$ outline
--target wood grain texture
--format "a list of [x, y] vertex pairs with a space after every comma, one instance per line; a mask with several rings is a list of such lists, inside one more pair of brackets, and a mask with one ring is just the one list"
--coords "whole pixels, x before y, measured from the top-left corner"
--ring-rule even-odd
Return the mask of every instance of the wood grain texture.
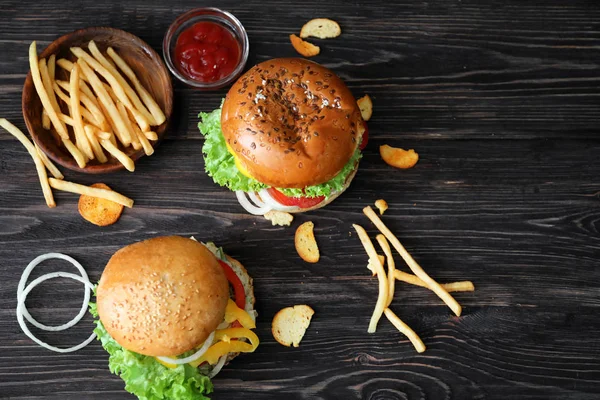
[[[216, 378], [214, 399], [521, 399], [590, 400], [600, 398], [600, 141], [597, 134], [600, 123], [600, 7], [593, 1], [437, 1], [307, 2], [206, 2], [233, 12], [247, 28], [251, 45], [250, 65], [272, 57], [295, 55], [286, 37], [310, 18], [322, 16], [339, 20], [344, 33], [335, 40], [317, 41], [323, 52], [314, 59], [337, 71], [357, 96], [368, 92], [374, 100], [374, 115], [369, 124], [371, 140], [351, 188], [326, 208], [296, 217], [292, 228], [274, 227], [262, 218], [245, 214], [230, 191], [215, 186], [204, 172], [196, 113], [216, 108], [225, 92], [197, 92], [176, 83], [172, 128], [154, 156], [141, 158], [133, 175], [122, 171], [98, 177], [64, 171], [67, 179], [88, 184], [101, 180], [136, 201], [116, 225], [100, 228], [84, 222], [77, 213], [77, 196], [56, 192], [57, 208], [49, 210], [44, 204], [34, 166], [22, 145], [3, 132], [0, 138], [0, 399], [130, 399], [121, 380], [107, 371], [107, 355], [97, 342], [74, 354], [53, 354], [32, 343], [19, 329], [15, 316], [17, 282], [22, 270], [37, 254], [60, 250], [82, 262], [95, 281], [113, 252], [125, 244], [163, 234], [194, 235], [201, 240], [214, 240], [245, 265], [254, 278], [259, 316], [257, 331], [262, 343], [254, 355], [239, 357]], [[0, 0], [0, 107], [2, 115], [24, 129], [20, 107], [21, 89], [27, 70], [27, 47], [34, 38], [41, 48], [65, 32], [90, 26], [110, 26], [130, 31], [159, 51], [165, 29], [178, 14], [199, 5], [193, 2], [77, 0], [68, 5]], [[399, 283], [392, 309], [421, 336], [428, 349], [421, 355], [384, 319], [375, 335], [365, 333], [376, 298], [377, 283], [366, 268], [367, 258], [350, 224], [359, 222], [373, 238], [376, 232], [360, 209], [382, 197], [391, 205], [383, 218], [419, 263], [439, 282], [471, 279], [477, 291], [455, 295], [464, 308], [463, 317], [455, 318], [433, 293]], [[27, 305], [41, 322], [64, 321], [80, 308], [81, 285], [68, 281], [50, 281], [33, 291]], [[317, 311], [299, 349], [280, 347], [270, 335], [270, 319], [283, 306], [308, 303]], [[312, 219], [322, 257], [318, 264], [303, 263], [293, 248], [294, 227]], [[414, 148], [421, 156], [415, 169], [396, 171], [382, 162], [377, 151], [380, 144]], [[93, 326], [89, 317], [64, 335], [35, 332], [56, 345], [73, 345], [87, 337]], [[31, 278], [65, 265], [51, 262]], [[398, 267], [408, 270], [397, 256]]]

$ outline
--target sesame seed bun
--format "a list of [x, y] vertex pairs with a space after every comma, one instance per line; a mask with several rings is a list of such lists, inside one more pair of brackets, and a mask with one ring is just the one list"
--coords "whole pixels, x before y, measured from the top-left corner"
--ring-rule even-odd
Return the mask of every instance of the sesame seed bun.
[[280, 58], [261, 63], [252, 68], [235, 83], [227, 94], [222, 108], [221, 127], [226, 141], [244, 168], [257, 180], [270, 186], [281, 188], [301, 188], [326, 182], [339, 173], [358, 147], [364, 128], [361, 114], [354, 97], [343, 81], [327, 68], [308, 60], [296, 58]]
[[127, 246], [116, 252], [105, 267], [97, 289], [97, 306], [100, 319], [109, 334], [124, 348], [147, 356], [176, 356], [195, 348], [204, 342], [208, 336], [223, 320], [229, 294], [229, 285], [224, 273], [213, 254], [203, 245], [193, 240], [177, 236], [169, 236], [150, 239]]

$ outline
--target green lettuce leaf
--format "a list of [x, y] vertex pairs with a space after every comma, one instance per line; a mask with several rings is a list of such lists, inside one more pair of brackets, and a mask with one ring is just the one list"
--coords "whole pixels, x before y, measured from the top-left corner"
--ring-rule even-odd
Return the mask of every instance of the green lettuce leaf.
[[173, 369], [168, 368], [157, 362], [154, 358], [129, 351], [121, 347], [108, 333], [98, 318], [97, 307], [95, 303], [90, 303], [90, 312], [94, 317], [96, 326], [94, 330], [103, 347], [109, 354], [109, 369], [111, 373], [118, 375], [125, 381], [125, 390], [135, 395], [142, 400], [157, 400], [174, 399], [181, 400], [210, 399], [204, 395], [213, 392], [213, 386], [209, 378], [201, 373], [198, 369], [187, 364], [179, 366]]
[[332, 179], [320, 185], [308, 186], [303, 189], [287, 188], [276, 188], [288, 197], [316, 197], [323, 196], [328, 197], [332, 194], [343, 189], [348, 176], [353, 172], [356, 167], [356, 165], [362, 157], [361, 151], [357, 149], [351, 158], [339, 173]]
[[219, 108], [210, 113], [199, 113], [201, 120], [198, 125], [200, 131], [205, 137], [205, 141], [202, 150], [204, 154], [205, 165], [205, 169], [208, 175], [212, 177], [215, 183], [227, 187], [233, 191], [241, 190], [245, 192], [254, 191], [259, 191], [267, 186], [253, 179], [247, 177], [242, 174], [235, 165], [235, 161], [233, 155], [228, 151], [224, 137], [221, 130], [220, 118], [221, 116], [221, 109]]
[[[245, 176], [236, 168], [234, 157], [227, 149], [225, 140], [221, 130], [220, 120], [221, 116], [221, 107], [210, 113], [199, 113], [201, 120], [198, 125], [200, 131], [205, 137], [205, 142], [203, 148], [205, 163], [205, 170], [217, 184], [227, 187], [233, 191], [241, 190], [245, 192], [262, 190], [261, 189], [269, 187], [256, 180]], [[308, 186], [303, 189], [287, 188], [276, 188], [288, 197], [316, 197], [323, 196], [328, 197], [335, 192], [343, 189], [346, 179], [354, 170], [362, 155], [358, 148], [349, 161], [335, 177], [321, 185]]]

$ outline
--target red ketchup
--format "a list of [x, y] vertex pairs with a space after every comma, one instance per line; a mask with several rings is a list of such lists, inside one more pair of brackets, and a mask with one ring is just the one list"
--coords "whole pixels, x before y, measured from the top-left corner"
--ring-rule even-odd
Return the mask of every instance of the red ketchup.
[[191, 79], [202, 82], [213, 82], [223, 79], [232, 73], [238, 65], [241, 55], [240, 46], [232, 31], [217, 23], [204, 21], [197, 23], [183, 31], [179, 36], [175, 48], [175, 62], [180, 71]]

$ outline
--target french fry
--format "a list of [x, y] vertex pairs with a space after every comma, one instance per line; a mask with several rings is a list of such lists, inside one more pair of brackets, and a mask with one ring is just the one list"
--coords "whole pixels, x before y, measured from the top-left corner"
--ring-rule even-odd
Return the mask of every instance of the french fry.
[[386, 259], [387, 257], [388, 271], [388, 296], [386, 305], [388, 308], [393, 299], [395, 291], [395, 281], [394, 277], [395, 267], [395, 262], [393, 258], [389, 244], [384, 235], [379, 234], [375, 237], [384, 252]]
[[356, 224], [352, 224], [357, 233], [370, 259], [370, 262], [374, 262], [375, 271], [379, 282], [379, 291], [376, 306], [370, 320], [368, 331], [368, 333], [372, 333], [376, 332], [377, 324], [383, 313], [387, 303], [388, 297], [388, 283], [383, 266], [373, 245], [364, 228]]
[[158, 140], [158, 136], [156, 132], [151, 131], [149, 132], [143, 132], [147, 139], [153, 141], [154, 141]]
[[109, 139], [113, 136], [112, 133], [104, 131], [102, 131], [91, 125], [85, 125], [91, 128], [92, 128], [92, 132], [100, 139], [111, 140]]
[[100, 143], [104, 149], [105, 149], [112, 155], [119, 160], [128, 171], [132, 172], [135, 170], [135, 166], [133, 160], [123, 152], [116, 147], [110, 140], [106, 140], [102, 139]]
[[95, 73], [87, 64], [83, 59], [79, 59], [78, 62], [84, 75], [87, 77], [88, 81], [97, 95], [100, 103], [104, 107], [106, 114], [112, 121], [114, 125], [113, 129], [115, 133], [119, 138], [123, 145], [128, 146], [131, 142], [131, 134], [127, 129], [125, 123], [121, 117], [114, 103], [106, 91], [101, 81]]
[[40, 149], [36, 143], [34, 143], [34, 146], [41, 160], [48, 171], [52, 174], [54, 178], [59, 179], [64, 179], [64, 176], [60, 171], [41, 149]]
[[[372, 272], [372, 276], [375, 276], [376, 274], [376, 269], [375, 267], [376, 261], [369, 259], [369, 261], [367, 265], [367, 268]], [[385, 256], [381, 255], [378, 255], [379, 263], [381, 263], [383, 266], [385, 262]]]
[[50, 186], [54, 189], [78, 194], [101, 198], [109, 200], [125, 206], [129, 208], [133, 206], [134, 202], [133, 200], [114, 191], [86, 186], [63, 180], [58, 180], [53, 178], [49, 178]]
[[460, 281], [456, 282], [448, 283], [441, 285], [449, 292], [470, 292], [475, 290], [474, 284], [470, 281]]
[[62, 139], [65, 146], [72, 155], [80, 168], [84, 168], [86, 163], [83, 155], [70, 140], [65, 126], [60, 120], [57, 113], [51, 104], [49, 96], [45, 89], [40, 73], [36, 47], [36, 43], [34, 40], [29, 47], [29, 63], [33, 82], [43, 107], [47, 112], [51, 122], [57, 132]]
[[[395, 270], [393, 275], [395, 279], [414, 285], [423, 287], [429, 289], [426, 283], [416, 276], [414, 275], [403, 272], [404, 271]], [[447, 283], [441, 285], [446, 291], [451, 292], [459, 292], [474, 291], [475, 287], [471, 281], [460, 281], [458, 282]]]
[[[98, 107], [99, 105], [97, 101], [96, 98], [91, 90], [87, 85], [88, 81], [85, 75], [81, 74], [80, 79], [81, 79], [80, 84], [80, 89], [89, 97], [95, 102]], [[69, 72], [73, 69], [73, 63], [66, 59], [60, 59], [56, 62], [59, 67]]]
[[81, 92], [87, 96], [90, 100], [97, 107], [99, 107], [98, 103], [94, 94], [87, 84], [82, 78], [79, 83]]
[[108, 160], [100, 144], [96, 135], [95, 136], [94, 128], [90, 125], [84, 125], [84, 131], [89, 142], [95, 155], [97, 160], [101, 163], [106, 163]]
[[[56, 63], [58, 66], [65, 70], [69, 72], [72, 70], [73, 66], [73, 62], [72, 62], [69, 60], [62, 58], [58, 60], [57, 59]], [[87, 81], [87, 78], [84, 76], [81, 78]]]
[[154, 118], [154, 122], [158, 125], [161, 125], [166, 119], [164, 113], [154, 99], [139, 81], [137, 77], [133, 71], [125, 61], [110, 47], [106, 50], [108, 54], [119, 68], [129, 79], [134, 85], [142, 100]]
[[139, 140], [146, 155], [149, 156], [153, 154], [154, 153], [154, 149], [152, 145], [149, 141], [145, 134], [136, 126], [134, 126], [134, 130], [137, 135]]
[[82, 150], [87, 157], [91, 160], [95, 158], [95, 155], [89, 142], [84, 130], [82, 117], [80, 107], [80, 100], [79, 96], [80, 92], [79, 87], [79, 65], [75, 64], [70, 75], [70, 102], [71, 116], [74, 122], [73, 128], [77, 139], [77, 144], [81, 146]]
[[52, 208], [56, 206], [48, 179], [45, 167], [36, 149], [30, 140], [26, 137], [24, 133], [11, 123], [4, 118], [0, 118], [0, 126], [7, 131], [22, 143], [32, 157], [35, 164], [45, 200], [48, 207]]
[[[80, 111], [84, 120], [100, 129], [100, 124], [92, 113], [85, 108], [81, 108]], [[56, 80], [53, 88], [56, 94], [62, 101], [66, 103], [69, 110], [69, 114], [71, 114], [70, 97], [61, 90]], [[59, 113], [58, 115], [60, 120], [73, 127], [75, 123], [73, 119], [69, 116]]]
[[138, 136], [134, 130], [134, 126], [129, 119], [127, 110], [121, 101], [116, 103], [118, 110], [126, 125], [128, 129], [131, 133], [131, 144], [134, 149], [137, 150], [141, 149], [142, 147], [140, 142]]
[[50, 76], [45, 59], [39, 59], [38, 66], [40, 71], [41, 79], [42, 77], [42, 82], [47, 93], [51, 104], [54, 109], [57, 113], [61, 112], [60, 108], [52, 90], [52, 86], [53, 80]]
[[73, 143], [70, 139], [63, 139], [62, 143], [68, 151], [74, 158], [76, 162], [80, 168], [85, 168], [87, 161], [86, 157], [85, 156]]
[[53, 54], [48, 57], [47, 65], [50, 78], [54, 81], [55, 77], [56, 57], [56, 56], [57, 55]]
[[424, 281], [431, 290], [434, 291], [455, 314], [455, 315], [460, 316], [462, 309], [459, 303], [438, 283], [430, 277], [405, 249], [397, 238], [392, 233], [376, 214], [370, 206], [363, 208], [363, 212], [384, 235], [398, 252], [407, 264], [414, 274]]
[[[132, 114], [134, 118], [135, 124], [139, 126], [142, 131], [150, 131], [150, 126], [145, 118], [140, 118], [141, 114], [136, 110], [125, 105], [124, 105], [127, 110]], [[104, 86], [107, 92], [115, 104], [123, 103], [119, 99], [110, 85], [104, 83]]]
[[423, 353], [426, 349], [426, 347], [418, 335], [394, 313], [388, 307], [384, 311], [385, 315], [390, 322], [403, 334], [409, 339], [415, 348], [418, 353]]
[[[50, 76], [45, 59], [40, 59], [38, 65], [43, 84], [52, 105], [52, 106], [59, 115], [62, 112], [54, 95], [52, 92], [51, 86], [53, 82], [53, 80]], [[58, 145], [62, 142], [61, 137], [56, 130], [51, 130], [51, 122], [47, 113], [45, 109], [44, 110], [42, 106], [42, 127], [49, 130]], [[48, 120], [49, 124], [45, 126], [44, 114]]]
[[48, 130], [50, 130], [51, 126], [51, 122], [48, 115], [44, 109], [42, 112], [42, 125], [43, 129]]
[[[52, 54], [49, 58], [47, 63], [48, 71], [49, 76], [51, 81], [54, 81], [55, 77], [55, 58], [56, 60], [55, 54]], [[42, 125], [44, 129], [49, 130], [51, 126], [51, 123], [48, 115], [44, 109], [42, 112]]]
[[110, 127], [110, 129], [106, 131], [110, 133], [110, 139], [109, 139], [113, 145], [117, 146], [117, 139], [118, 135], [116, 130], [115, 125], [111, 118], [108, 114], [105, 107], [104, 107], [102, 103], [100, 103], [100, 107], [105, 115]]
[[100, 51], [93, 40], [88, 43], [88, 47], [93, 57], [113, 75], [131, 101], [133, 107], [141, 114], [142, 114], [150, 125], [157, 125], [152, 114], [151, 114], [135, 92], [119, 72]]
[[133, 117], [131, 113], [127, 113], [129, 119], [132, 123], [132, 127], [135, 133], [136, 134], [141, 145], [144, 150], [145, 154], [148, 156], [152, 155], [154, 153], [154, 149], [152, 145], [146, 136], [134, 122]]
[[75, 123], [71, 117], [67, 115], [60, 113], [62, 114], [58, 114], [60, 120], [68, 125], [72, 127]]
[[[106, 68], [90, 55], [82, 49], [77, 47], [71, 47], [71, 52], [76, 55], [79, 59], [84, 61], [99, 74], [105, 79], [114, 91], [119, 100], [129, 109], [133, 112], [140, 126], [144, 130], [143, 126], [149, 126], [149, 123], [146, 117], [142, 114], [134, 107], [126, 93], [127, 89], [121, 86], [118, 81]], [[132, 91], [130, 87], [128, 88]]]
[[64, 139], [68, 139], [69, 137], [65, 127], [60, 121], [52, 104], [49, 96], [44, 86], [40, 72], [36, 47], [36, 43], [34, 40], [29, 47], [29, 58], [30, 70], [34, 86], [42, 104], [58, 134]]
[[[80, 87], [79, 94], [80, 100], [87, 109], [93, 116], [93, 120], [89, 121], [101, 129], [105, 130], [109, 130], [109, 125], [107, 121], [99, 107], [95, 97], [91, 91], [84, 82], [80, 78], [79, 83]], [[60, 87], [65, 90], [71, 95], [70, 82], [62, 81], [56, 81], [56, 83]], [[87, 92], [92, 95], [90, 96], [84, 92], [83, 87], [85, 87]], [[81, 84], [85, 85], [82, 87]]]

